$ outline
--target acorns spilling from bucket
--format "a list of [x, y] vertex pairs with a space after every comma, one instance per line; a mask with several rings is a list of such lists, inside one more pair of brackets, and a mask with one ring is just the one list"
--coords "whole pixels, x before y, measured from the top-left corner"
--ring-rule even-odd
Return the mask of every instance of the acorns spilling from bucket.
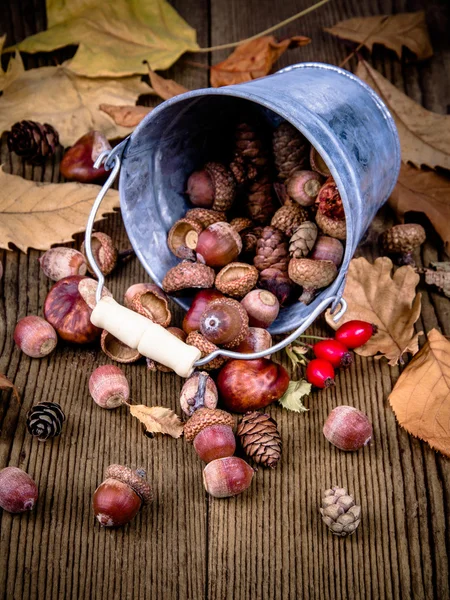
[[[168, 271], [163, 281], [163, 289], [170, 294], [193, 288], [214, 289], [233, 300], [230, 304], [239, 314], [238, 301], [248, 310], [248, 295], [257, 289], [267, 291], [276, 298], [277, 308], [299, 301], [309, 305], [319, 290], [328, 286], [336, 278], [344, 253], [343, 242], [346, 238], [346, 220], [340, 193], [323, 159], [300, 132], [287, 122], [282, 123], [271, 134], [251, 120], [237, 125], [228, 163], [209, 162], [188, 177], [186, 192], [193, 207], [171, 227], [168, 236], [168, 247], [182, 261]], [[214, 344], [228, 348], [239, 346], [243, 339], [207, 339]]]

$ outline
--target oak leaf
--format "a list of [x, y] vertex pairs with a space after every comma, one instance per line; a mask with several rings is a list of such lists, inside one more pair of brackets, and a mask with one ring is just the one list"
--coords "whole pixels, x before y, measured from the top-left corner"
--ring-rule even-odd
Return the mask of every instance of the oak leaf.
[[211, 67], [211, 85], [214, 87], [240, 83], [262, 77], [269, 73], [273, 65], [284, 52], [289, 48], [306, 45], [310, 43], [310, 38], [303, 36], [298, 36], [290, 38], [277, 42], [274, 36], [263, 36], [238, 46], [228, 58], [221, 62]]
[[123, 127], [132, 128], [136, 127], [153, 108], [139, 105], [124, 105], [100, 104], [99, 109], [104, 112], [112, 118], [116, 124]]
[[432, 57], [433, 51], [425, 19], [424, 11], [411, 13], [402, 13], [395, 15], [381, 15], [366, 17], [358, 17], [338, 22], [332, 28], [324, 28], [324, 30], [338, 37], [356, 42], [365, 46], [372, 52], [373, 44], [381, 44], [390, 49], [394, 50], [400, 59], [402, 55], [402, 47], [405, 46], [415, 54], [420, 61]]
[[401, 221], [404, 221], [405, 214], [411, 211], [425, 213], [444, 242], [447, 251], [450, 251], [450, 178], [432, 171], [420, 170], [403, 163], [400, 172], [399, 179], [389, 199], [389, 203]]
[[439, 166], [450, 170], [450, 116], [434, 113], [425, 109], [400, 91], [365, 61], [360, 61], [355, 74], [370, 85], [382, 98], [391, 112], [397, 126], [400, 140], [403, 161], [412, 163], [417, 166], [426, 165], [433, 168]]
[[102, 0], [47, 0], [47, 9], [48, 29], [27, 38], [15, 46], [20, 50], [27, 53], [47, 52], [70, 45], [79, 45], [76, 53], [70, 64], [70, 68], [73, 73], [89, 77], [120, 77], [136, 74], [144, 74], [148, 71], [144, 61], [148, 61], [153, 69], [167, 70], [184, 52], [197, 50], [196, 33], [166, 0], [115, 0], [109, 3]]
[[4, 375], [0, 373], [0, 390], [4, 390], [11, 389], [18, 403], [20, 404], [20, 396], [18, 391], [15, 385]]
[[450, 457], [450, 342], [434, 328], [428, 334], [428, 341], [401, 374], [389, 397], [389, 401], [399, 423], [403, 427], [411, 434], [429, 443], [430, 446]]
[[297, 381], [290, 381], [287, 389], [283, 396], [279, 400], [279, 401], [283, 408], [296, 412], [302, 413], [310, 410], [303, 405], [303, 398], [310, 394], [312, 385], [304, 379]]
[[0, 99], [0, 134], [10, 129], [13, 124], [24, 119], [50, 123], [58, 131], [61, 144], [69, 147], [88, 131], [94, 129], [101, 130], [108, 139], [127, 136], [133, 129], [116, 125], [112, 119], [99, 109], [99, 104], [133, 104], [141, 94], [149, 94], [152, 90], [148, 85], [140, 81], [140, 77], [126, 77], [116, 81], [109, 79], [92, 79], [78, 76], [68, 70], [67, 63], [59, 66], [38, 68], [25, 71], [20, 60], [20, 65], [11, 69], [11, 76], [0, 77], [0, 91], [4, 92]]
[[175, 80], [166, 79], [159, 75], [149, 68], [149, 74], [150, 82], [155, 93], [163, 99], [163, 100], [167, 100], [173, 97], [186, 92], [189, 91], [188, 89], [174, 81]]
[[[8, 249], [11, 242], [25, 253], [29, 247], [47, 251], [53, 244], [59, 244], [71, 241], [74, 234], [85, 230], [88, 217], [94, 201], [100, 189], [99, 186], [79, 183], [36, 183], [15, 175], [6, 174], [0, 168], [0, 248]], [[113, 209], [119, 207], [119, 193], [115, 190], [109, 190], [104, 198], [100, 211], [101, 215], [113, 212]], [[102, 220], [100, 214], [97, 220]]]
[[403, 362], [403, 354], [408, 353], [415, 355], [419, 351], [418, 341], [419, 333], [414, 334], [414, 324], [419, 317], [421, 308], [421, 295], [416, 293], [416, 287], [419, 282], [419, 276], [411, 266], [399, 267], [391, 277], [393, 263], [388, 257], [377, 258], [372, 265], [363, 257], [351, 260], [349, 267], [343, 296], [349, 307], [337, 324], [333, 319], [329, 309], [326, 313], [326, 321], [334, 330], [349, 320], [362, 320], [378, 326], [378, 331], [365, 345], [355, 349], [356, 353], [362, 356], [386, 357], [392, 366]]
[[175, 438], [179, 438], [183, 432], [183, 424], [174, 411], [168, 408], [158, 406], [150, 407], [143, 405], [128, 405], [131, 415], [138, 419], [145, 426], [146, 433], [153, 434], [159, 433], [163, 434], [167, 434]]

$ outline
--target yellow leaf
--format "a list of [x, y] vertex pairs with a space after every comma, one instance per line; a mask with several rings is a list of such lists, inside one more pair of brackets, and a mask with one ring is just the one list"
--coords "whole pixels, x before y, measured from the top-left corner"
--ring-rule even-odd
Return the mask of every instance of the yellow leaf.
[[183, 432], [183, 425], [181, 421], [174, 411], [168, 408], [156, 406], [154, 407], [148, 407], [144, 405], [128, 405], [131, 415], [138, 419], [145, 427], [147, 432], [153, 434], [159, 433], [170, 435], [175, 438], [179, 438]]
[[401, 374], [389, 397], [389, 401], [400, 425], [413, 435], [429, 443], [431, 447], [450, 457], [450, 342], [434, 328], [428, 334], [428, 341]]
[[[38, 183], [5, 173], [0, 168], [0, 248], [8, 249], [11, 242], [25, 252], [30, 247], [46, 251], [52, 245], [71, 241], [74, 233], [83, 232], [93, 203], [99, 191], [99, 186], [79, 183]], [[109, 190], [103, 201], [100, 211], [102, 215], [109, 213], [119, 206], [119, 193], [115, 190]], [[100, 215], [97, 220], [102, 220]]]
[[150, 82], [154, 90], [162, 99], [166, 100], [183, 93], [189, 91], [188, 89], [173, 80], [166, 79], [162, 77], [157, 74], [151, 69], [149, 69]]
[[239, 45], [227, 59], [211, 67], [211, 85], [214, 87], [240, 83], [261, 77], [267, 75], [278, 58], [290, 47], [303, 46], [310, 43], [310, 38], [302, 36], [298, 36], [290, 38], [277, 42], [273, 35], [261, 37], [243, 44]]
[[391, 366], [404, 362], [402, 356], [406, 353], [416, 354], [418, 350], [418, 334], [414, 334], [414, 324], [419, 317], [421, 308], [421, 295], [416, 293], [416, 287], [419, 282], [419, 275], [409, 266], [399, 267], [391, 277], [393, 263], [388, 257], [380, 257], [372, 265], [364, 258], [353, 259], [350, 263], [343, 296], [348, 304], [347, 310], [338, 323], [334, 322], [329, 310], [325, 313], [327, 322], [334, 330], [349, 320], [362, 320], [376, 325], [379, 331], [362, 347], [355, 349], [356, 353], [362, 356], [385, 356]]
[[70, 69], [75, 73], [89, 77], [121, 77], [134, 74], [144, 74], [148, 71], [144, 61], [148, 61], [153, 70], [167, 70], [184, 52], [197, 50], [196, 33], [166, 0], [116, 0], [109, 2], [102, 0], [47, 0], [48, 30], [29, 37], [15, 46], [23, 52], [47, 52], [70, 45], [78, 45], [78, 49], [70, 65]]
[[104, 79], [92, 79], [85, 77], [79, 77], [68, 70], [67, 63], [56, 67], [44, 67], [24, 71], [22, 66], [20, 72], [16, 72], [15, 78], [3, 83], [3, 94], [0, 98], [0, 133], [10, 129], [14, 123], [26, 119], [51, 124], [58, 131], [61, 145], [70, 146], [89, 130], [94, 129], [101, 130], [109, 139], [127, 136], [133, 129], [117, 126], [112, 119], [99, 109], [99, 104], [134, 104], [139, 95], [151, 93], [151, 87], [140, 81], [140, 77], [129, 77], [118, 80]]
[[99, 109], [109, 115], [114, 121], [118, 125], [123, 127], [132, 128], [136, 127], [147, 114], [151, 112], [152, 108], [138, 105], [139, 106], [131, 105], [122, 106], [107, 104], [100, 104]]
[[444, 242], [447, 252], [450, 251], [450, 178], [432, 171], [419, 170], [408, 165], [402, 164], [398, 181], [389, 199], [389, 203], [396, 213], [400, 220], [404, 221], [404, 215], [410, 211], [425, 213]]
[[324, 30], [340, 38], [347, 39], [359, 43], [363, 43], [371, 52], [374, 43], [383, 45], [395, 51], [400, 59], [402, 55], [402, 47], [406, 46], [415, 54], [419, 60], [427, 59], [433, 55], [433, 51], [425, 19], [424, 11], [410, 13], [402, 13], [395, 15], [381, 15], [366, 17], [359, 17], [341, 21], [330, 28], [324, 28]]
[[434, 113], [425, 109], [400, 91], [365, 61], [360, 61], [355, 74], [370, 85], [382, 98], [391, 112], [397, 126], [401, 144], [402, 158], [403, 162], [410, 162], [417, 166], [426, 165], [433, 168], [439, 166], [450, 170], [450, 116]]

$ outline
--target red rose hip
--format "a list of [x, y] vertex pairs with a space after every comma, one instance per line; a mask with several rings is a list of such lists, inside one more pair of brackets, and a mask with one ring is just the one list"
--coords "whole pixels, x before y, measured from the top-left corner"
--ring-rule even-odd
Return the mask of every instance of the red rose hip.
[[317, 387], [322, 389], [327, 388], [335, 384], [334, 380], [335, 374], [333, 366], [329, 361], [321, 358], [316, 358], [309, 362], [306, 369], [306, 378], [308, 382]]
[[365, 344], [377, 331], [377, 326], [361, 320], [352, 320], [343, 324], [336, 330], [335, 339], [345, 345], [349, 349], [357, 348]]
[[313, 347], [313, 352], [317, 358], [328, 360], [334, 368], [344, 368], [350, 366], [353, 361], [353, 357], [346, 346], [337, 340], [329, 339], [331, 340], [322, 340], [316, 343]]

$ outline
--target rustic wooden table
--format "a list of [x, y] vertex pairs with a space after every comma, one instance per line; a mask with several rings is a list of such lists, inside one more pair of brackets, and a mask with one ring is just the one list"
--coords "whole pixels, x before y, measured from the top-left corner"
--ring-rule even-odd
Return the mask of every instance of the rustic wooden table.
[[[29, 359], [14, 346], [12, 335], [16, 320], [28, 314], [40, 314], [51, 283], [40, 273], [37, 252], [0, 251], [5, 273], [0, 285], [0, 370], [14, 382], [23, 396], [20, 407], [8, 392], [2, 392], [0, 410], [0, 468], [11, 464], [27, 470], [37, 481], [41, 496], [34, 512], [21, 516], [0, 513], [0, 599], [114, 599], [190, 600], [327, 598], [334, 599], [391, 598], [449, 598], [449, 532], [450, 462], [398, 427], [387, 398], [400, 372], [383, 361], [357, 358], [350, 371], [339, 373], [336, 388], [310, 396], [310, 413], [299, 415], [272, 405], [270, 412], [279, 423], [283, 441], [283, 460], [274, 471], [259, 470], [250, 492], [231, 500], [216, 500], [206, 496], [202, 483], [202, 466], [193, 451], [181, 440], [164, 437], [149, 440], [125, 408], [109, 412], [98, 409], [88, 394], [88, 377], [95, 367], [108, 361], [94, 349], [82, 350], [61, 344], [53, 355], [41, 360]], [[312, 45], [285, 53], [277, 66], [311, 60], [340, 64], [349, 49], [321, 29], [347, 17], [426, 9], [435, 55], [424, 63], [400, 62], [392, 52], [376, 47], [370, 62], [397, 86], [430, 110], [446, 113], [448, 99], [443, 81], [449, 72], [448, 23], [444, 1], [335, 1], [280, 31], [279, 36], [302, 34], [312, 36]], [[266, 28], [311, 4], [306, 0], [175, 0], [173, 4], [197, 31], [201, 46], [241, 39]], [[114, 462], [146, 468], [155, 493], [155, 502], [130, 525], [118, 530], [101, 529], [92, 516], [91, 497], [107, 466]], [[320, 432], [327, 413], [338, 404], [350, 404], [368, 413], [374, 427], [374, 442], [361, 452], [348, 454], [331, 447]], [[322, 490], [334, 483], [349, 487], [362, 507], [362, 523], [356, 535], [344, 540], [330, 535], [317, 512]], [[178, 395], [183, 381], [172, 374], [148, 373], [144, 365], [125, 366], [135, 401], [178, 408]], [[1, 3], [0, 33], [7, 33], [9, 45], [45, 27], [45, 0], [13, 0]], [[60, 402], [68, 417], [61, 437], [41, 445], [26, 432], [25, 416], [31, 405], [44, 400]], [[450, 300], [423, 288], [423, 311], [416, 328], [427, 331], [435, 327], [450, 336]], [[191, 89], [208, 86], [208, 70], [189, 65], [184, 58], [206, 65], [224, 58], [228, 51], [184, 57], [167, 74]], [[31, 167], [9, 155], [3, 135], [0, 156], [6, 170], [37, 181], [59, 181], [58, 157], [45, 168]], [[108, 286], [119, 299], [129, 284], [148, 279], [136, 258], [108, 278]], [[128, 242], [118, 213], [100, 225], [124, 249]], [[439, 241], [431, 233], [419, 260], [424, 264], [443, 258]], [[67, 50], [52, 55], [26, 56], [27, 68], [53, 63], [71, 55]], [[369, 246], [359, 252], [370, 260], [376, 257], [376, 249]], [[326, 329], [321, 320], [312, 328], [320, 333]], [[182, 311], [175, 309], [178, 321]]]

